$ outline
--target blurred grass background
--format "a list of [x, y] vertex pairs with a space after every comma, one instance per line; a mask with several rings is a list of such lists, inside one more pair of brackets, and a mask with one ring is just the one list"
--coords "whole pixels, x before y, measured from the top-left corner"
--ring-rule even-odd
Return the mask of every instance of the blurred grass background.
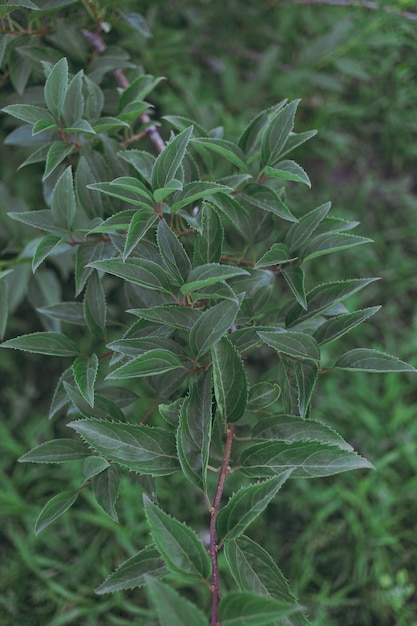
[[[138, 10], [145, 15], [154, 37], [146, 40], [116, 23], [107, 40], [125, 48], [147, 73], [168, 77], [152, 95], [156, 120], [167, 114], [186, 115], [208, 128], [223, 125], [226, 136], [236, 137], [254, 113], [282, 99], [302, 98], [296, 130], [318, 129], [318, 136], [298, 150], [296, 158], [311, 176], [312, 191], [290, 188], [289, 206], [299, 215], [330, 199], [336, 216], [359, 221], [358, 233], [376, 240], [356, 255], [333, 255], [311, 268], [310, 282], [361, 276], [378, 276], [382, 279], [362, 294], [356, 305], [384, 304], [381, 312], [344, 341], [344, 347], [365, 346], [386, 351], [417, 365], [416, 269], [417, 259], [417, 204], [415, 175], [417, 148], [417, 21], [382, 10], [384, 6], [417, 12], [415, 2], [380, 2], [381, 10], [339, 6], [297, 5], [289, 1], [187, 0], [156, 1], [122, 1], [123, 9]], [[310, 615], [314, 626], [415, 626], [417, 622], [417, 457], [416, 380], [406, 375], [358, 375], [341, 372], [321, 377], [312, 413], [330, 424], [375, 465], [376, 471], [349, 473], [328, 479], [289, 482], [250, 534], [273, 553]], [[146, 540], [138, 487], [131, 475], [124, 478], [118, 506], [120, 526], [107, 519], [84, 490], [75, 507], [48, 530], [35, 538], [32, 525], [47, 498], [70, 485], [78, 488], [82, 474], [76, 463], [69, 466], [18, 465], [16, 459], [35, 444], [66, 432], [60, 422], [46, 419], [56, 373], [50, 359], [0, 351], [0, 624], [32, 626], [148, 624], [152, 619], [142, 607], [142, 591], [96, 597], [93, 590], [117, 564], [137, 551]], [[4, 219], [4, 213], [23, 199], [30, 205], [39, 199], [34, 173], [28, 168], [14, 175], [22, 156], [16, 149], [0, 149], [2, 176], [0, 248], [9, 252], [26, 231]], [[169, 511], [198, 524], [205, 506], [192, 494], [173, 490], [164, 494]], [[10, 328], [10, 335], [39, 330], [39, 321], [27, 303], [17, 307]], [[3, 106], [8, 93], [6, 84], [0, 97]], [[4, 137], [7, 122], [2, 117], [0, 131]]]

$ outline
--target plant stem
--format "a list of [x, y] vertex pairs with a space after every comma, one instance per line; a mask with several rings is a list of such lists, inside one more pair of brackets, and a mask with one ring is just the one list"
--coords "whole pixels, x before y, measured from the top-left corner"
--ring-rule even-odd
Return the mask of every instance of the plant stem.
[[219, 575], [217, 553], [219, 547], [217, 543], [215, 526], [217, 515], [219, 511], [226, 478], [229, 471], [229, 465], [232, 445], [234, 434], [234, 424], [229, 424], [226, 436], [226, 440], [223, 461], [220, 471], [219, 478], [211, 512], [210, 527], [210, 544], [209, 551], [212, 562], [212, 605], [211, 626], [218, 626], [219, 581]]
[[[158, 153], [161, 153], [165, 147], [165, 143], [159, 133], [155, 125], [152, 124], [144, 130], [144, 134], [148, 136]], [[107, 47], [100, 35], [93, 33], [89, 30], [83, 29], [83, 34], [98, 52], [104, 52]], [[118, 69], [113, 71], [113, 75], [121, 88], [126, 90], [130, 84], [126, 77], [123, 69]], [[144, 124], [149, 124], [151, 120], [150, 116], [146, 113], [142, 113], [139, 117], [140, 121]]]

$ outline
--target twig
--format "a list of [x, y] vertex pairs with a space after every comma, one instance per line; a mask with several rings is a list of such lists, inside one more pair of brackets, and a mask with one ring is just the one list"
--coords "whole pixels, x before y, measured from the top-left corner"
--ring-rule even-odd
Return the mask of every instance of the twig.
[[232, 445], [234, 434], [234, 424], [229, 424], [226, 439], [224, 457], [220, 471], [218, 483], [212, 507], [210, 523], [210, 544], [209, 551], [212, 562], [212, 603], [211, 626], [218, 626], [218, 620], [219, 586], [219, 574], [217, 553], [219, 546], [217, 545], [215, 525], [216, 525], [216, 518], [219, 511], [226, 478], [228, 472]]
[[[165, 144], [156, 126], [154, 125], [150, 125], [144, 130], [144, 134], [147, 135], [153, 144], [157, 152], [160, 153], [164, 150]], [[104, 52], [107, 47], [101, 36], [85, 29], [83, 29], [83, 35], [88, 39], [95, 49], [100, 53]], [[119, 86], [126, 90], [130, 84], [124, 73], [123, 69], [118, 69], [112, 72]], [[138, 117], [143, 124], [148, 124], [152, 121], [147, 113], [143, 113]]]
[[293, 0], [294, 4], [305, 5], [313, 4], [318, 5], [325, 5], [349, 7], [358, 7], [373, 10], [380, 10], [388, 13], [392, 13], [410, 20], [417, 21], [417, 13], [395, 9], [395, 8], [387, 6], [381, 6], [376, 2], [365, 0], [297, 0]]

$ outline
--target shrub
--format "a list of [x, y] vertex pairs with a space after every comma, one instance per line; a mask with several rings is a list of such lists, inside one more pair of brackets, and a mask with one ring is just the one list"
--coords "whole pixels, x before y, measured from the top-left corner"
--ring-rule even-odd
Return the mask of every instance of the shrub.
[[[21, 249], [2, 263], [0, 327], [4, 336], [8, 315], [25, 297], [38, 313], [44, 329], [7, 339], [1, 346], [56, 358], [64, 363], [52, 399], [49, 418], [67, 417], [68, 436], [41, 443], [20, 458], [21, 462], [59, 463], [76, 461], [80, 472], [80, 488], [57, 493], [45, 504], [34, 526], [38, 534], [74, 505], [83, 489], [89, 489], [106, 514], [117, 523], [116, 502], [121, 471], [138, 476], [150, 538], [137, 554], [120, 565], [96, 590], [99, 594], [144, 586], [153, 612], [147, 623], [211, 625], [306, 624], [308, 620], [270, 554], [244, 533], [290, 478], [322, 477], [373, 466], [330, 427], [315, 418], [310, 404], [317, 381], [334, 370], [371, 372], [416, 371], [412, 366], [387, 354], [364, 348], [351, 349], [330, 361], [328, 346], [376, 313], [379, 307], [350, 311], [345, 302], [377, 279], [353, 276], [346, 280], [334, 279], [306, 288], [311, 263], [329, 254], [359, 248], [372, 240], [350, 233], [357, 223], [330, 216], [330, 201], [298, 217], [288, 206], [285, 190], [293, 183], [310, 187], [308, 175], [288, 154], [314, 136], [314, 131], [294, 132], [298, 101], [283, 101], [258, 114], [242, 131], [236, 142], [224, 137], [220, 128], [209, 130], [181, 115], [165, 115], [160, 131], [150, 117], [151, 105], [145, 100], [162, 79], [145, 74], [124, 49], [106, 46], [103, 37], [111, 21], [115, 30], [136, 29], [143, 38], [150, 34], [141, 14], [108, 12], [105, 5], [87, 4], [102, 32], [96, 33], [89, 16], [77, 2], [24, 2], [1, 9], [9, 33], [1, 39], [0, 54], [17, 94], [2, 110], [23, 123], [12, 130], [5, 143], [31, 149], [22, 166], [37, 165], [32, 180], [42, 179], [42, 208], [19, 206], [7, 215], [23, 227]], [[206, 504], [208, 513], [192, 526], [165, 511], [166, 492], [174, 487]], [[196, 517], [191, 502], [184, 521]], [[63, 5], [78, 5], [59, 13]]]

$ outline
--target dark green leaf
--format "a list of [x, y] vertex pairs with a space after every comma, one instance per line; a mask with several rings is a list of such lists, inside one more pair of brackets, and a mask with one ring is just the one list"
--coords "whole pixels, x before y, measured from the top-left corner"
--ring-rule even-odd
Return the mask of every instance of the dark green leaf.
[[285, 241], [291, 251], [296, 250], [309, 239], [320, 223], [327, 215], [331, 207], [331, 202], [327, 202], [306, 214], [300, 220], [298, 224], [293, 224], [288, 231], [285, 238]]
[[83, 303], [84, 309], [84, 315], [88, 328], [93, 335], [100, 339], [105, 338], [106, 328], [106, 324], [107, 310], [104, 292], [102, 285], [97, 272], [91, 274], [88, 280]]
[[290, 264], [280, 269], [283, 277], [290, 288], [295, 298], [301, 307], [305, 310], [307, 310], [307, 304], [305, 291], [304, 286], [304, 271], [302, 267], [294, 264]]
[[146, 38], [152, 37], [152, 35], [148, 25], [145, 19], [141, 14], [137, 13], [127, 13], [121, 12], [122, 17], [124, 18], [126, 22], [143, 36]]
[[[143, 215], [142, 209], [137, 210], [135, 209], [127, 209], [119, 212], [102, 221], [102, 222], [90, 230], [88, 231], [88, 235], [102, 233], [117, 233], [121, 231], [123, 232], [128, 230], [133, 218], [139, 213], [139, 215]], [[150, 215], [149, 211], [144, 210], [147, 215]]]
[[8, 316], [9, 292], [9, 288], [8, 283], [0, 278], [0, 339], [2, 340], [5, 334]]
[[110, 464], [107, 460], [100, 456], [92, 456], [90, 455], [84, 459], [83, 466], [83, 476], [86, 481], [90, 480], [110, 467]]
[[294, 371], [298, 392], [298, 407], [300, 416], [304, 418], [308, 417], [308, 413], [310, 408], [310, 404], [315, 385], [318, 378], [318, 364], [314, 362], [305, 360], [306, 361], [294, 361], [293, 364]]
[[43, 176], [44, 181], [51, 173], [55, 171], [58, 166], [63, 162], [66, 157], [74, 151], [75, 147], [73, 144], [67, 144], [62, 141], [58, 141], [51, 144], [49, 148], [48, 153], [46, 157], [46, 161], [45, 170]]
[[192, 327], [189, 337], [189, 343], [191, 350], [198, 359], [212, 348], [211, 347], [225, 335], [229, 331], [235, 320], [240, 306], [238, 302], [228, 301], [222, 301], [203, 312]]
[[159, 221], [157, 232], [157, 237], [160, 253], [168, 272], [179, 285], [183, 284], [191, 269], [191, 263], [188, 256], [178, 238], [169, 227], [163, 219]]
[[206, 490], [206, 477], [211, 435], [212, 413], [212, 381], [210, 373], [204, 372], [190, 387], [189, 395], [182, 404], [180, 411], [180, 418], [177, 435], [177, 445], [179, 459], [183, 473], [191, 482], [199, 488]]
[[118, 152], [118, 156], [125, 161], [131, 164], [135, 169], [142, 177], [146, 181], [150, 184], [152, 171], [155, 161], [155, 157], [151, 154], [145, 151], [137, 150], [126, 150]]
[[47, 120], [50, 122], [55, 123], [55, 120], [45, 108], [34, 105], [26, 104], [14, 104], [5, 107], [0, 110], [5, 113], [9, 114], [18, 119], [30, 124], [34, 124], [42, 120]]
[[316, 361], [320, 361], [320, 351], [316, 340], [309, 335], [300, 332], [278, 329], [275, 331], [259, 331], [258, 334], [261, 339], [280, 353], [282, 353], [298, 359], [306, 359]]
[[398, 358], [375, 350], [358, 348], [349, 351], [343, 354], [337, 361], [333, 368], [357, 371], [358, 370], [376, 373], [400, 372], [417, 372], [417, 369], [411, 365], [398, 359]]
[[343, 450], [349, 451], [353, 451], [352, 446], [346, 442], [332, 429], [324, 424], [310, 419], [305, 420], [298, 416], [288, 415], [275, 415], [266, 418], [257, 423], [254, 428], [251, 435], [251, 439], [268, 440], [277, 440], [292, 443], [299, 441], [313, 441], [332, 446], [336, 446]]
[[184, 366], [180, 358], [174, 353], [165, 349], [153, 349], [133, 359], [110, 373], [106, 378], [119, 380], [122, 379], [159, 375], [175, 369], [183, 369]]
[[[246, 536], [241, 536], [235, 541], [227, 542], [224, 549], [226, 559], [232, 574], [237, 584], [242, 591], [249, 591], [257, 595], [275, 599], [281, 602], [296, 604], [296, 599], [292, 593], [284, 576], [266, 550]], [[305, 626], [308, 620], [300, 613], [287, 618], [285, 622], [288, 626]]]
[[224, 424], [238, 421], [244, 413], [247, 405], [248, 385], [246, 373], [238, 352], [226, 337], [224, 337], [212, 347], [212, 358], [214, 391], [218, 409], [221, 417]]
[[280, 398], [280, 389], [278, 385], [268, 382], [260, 382], [250, 387], [248, 402], [248, 409], [256, 411], [263, 409], [275, 403]]
[[140, 473], [154, 475], [169, 475], [178, 469], [178, 461], [176, 451], [174, 435], [162, 428], [139, 425], [112, 422], [92, 418], [79, 420], [68, 423], [69, 427], [74, 429], [94, 450], [114, 462]]
[[185, 184], [183, 188], [175, 193], [171, 202], [171, 213], [174, 213], [186, 206], [196, 202], [198, 200], [212, 196], [221, 192], [225, 193], [232, 190], [229, 186], [223, 185], [217, 183], [205, 181], [199, 181], [197, 182], [192, 182]]
[[73, 439], [64, 438], [48, 441], [37, 446], [19, 458], [19, 462], [58, 463], [81, 459], [86, 457], [90, 454], [87, 447], [83, 443]]
[[55, 118], [59, 119], [61, 116], [68, 88], [68, 60], [64, 57], [54, 65], [47, 78], [44, 89], [44, 94], [45, 102], [49, 110]]
[[123, 260], [125, 261], [140, 241], [157, 220], [157, 214], [151, 214], [147, 209], [140, 209], [135, 212], [129, 225], [123, 254]]
[[315, 316], [332, 306], [339, 303], [378, 279], [379, 278], [368, 278], [364, 279], [354, 279], [324, 283], [319, 285], [311, 290], [307, 295], [307, 304], [308, 308], [306, 312], [298, 303], [291, 308], [286, 317], [286, 325], [289, 327], [304, 320]]
[[143, 319], [180, 329], [190, 330], [199, 318], [202, 313], [196, 309], [176, 305], [167, 305], [165, 306], [158, 306], [146, 309], [131, 309], [127, 311]]
[[196, 291], [217, 283], [239, 275], [247, 275], [250, 273], [240, 268], [232, 266], [214, 263], [211, 263], [193, 268], [187, 277], [187, 281], [181, 288], [181, 293], [186, 294]]
[[202, 210], [202, 231], [201, 235], [197, 236], [196, 242], [194, 248], [193, 262], [195, 266], [202, 265], [209, 263], [219, 263], [221, 258], [224, 233], [220, 219], [214, 207], [204, 203]]
[[15, 220], [35, 228], [46, 231], [51, 234], [53, 233], [61, 237], [66, 237], [68, 233], [66, 228], [59, 227], [56, 225], [51, 210], [42, 210], [32, 211], [12, 212], [8, 213], [8, 216]]
[[103, 253], [104, 245], [102, 242], [97, 243], [93, 242], [94, 243], [88, 243], [78, 246], [75, 255], [75, 285], [76, 287], [75, 296], [77, 296], [81, 293], [85, 286], [86, 282], [93, 271], [93, 268], [89, 266], [89, 263], [97, 259], [100, 259]]
[[33, 255], [32, 264], [32, 270], [34, 274], [38, 268], [45, 259], [50, 255], [65, 241], [63, 237], [58, 237], [55, 235], [46, 235], [40, 239], [38, 244]]
[[261, 166], [268, 165], [273, 166], [278, 160], [284, 149], [285, 145], [294, 126], [294, 118], [300, 100], [296, 100], [286, 105], [283, 109], [280, 107], [270, 121], [262, 137], [261, 150], [262, 159]]
[[110, 196], [122, 200], [127, 203], [138, 207], [142, 207], [153, 210], [153, 201], [152, 196], [149, 191], [142, 182], [137, 179], [129, 177], [121, 177], [109, 182], [98, 182], [87, 185], [88, 189], [96, 190]]
[[381, 306], [376, 306], [361, 310], [343, 314], [328, 320], [321, 325], [314, 333], [314, 338], [321, 344], [329, 343], [339, 338], [380, 310]]
[[173, 116], [168, 115], [161, 118], [167, 120], [177, 131], [182, 131], [191, 126], [194, 126], [194, 132], [196, 135], [206, 137], [207, 135], [206, 131], [200, 126], [195, 122], [185, 117], [177, 115]]
[[113, 521], [118, 522], [118, 517], [115, 508], [115, 503], [117, 499], [120, 479], [119, 476], [119, 470], [115, 464], [111, 464], [107, 469], [96, 476], [94, 476], [92, 485], [94, 497], [99, 505], [103, 510]]
[[148, 583], [148, 589], [153, 603], [155, 607], [159, 622], [159, 626], [182, 626], [186, 625], [201, 626], [207, 626], [207, 619], [198, 607], [188, 599], [181, 595], [173, 588], [159, 581], [153, 580]]
[[300, 607], [296, 605], [292, 605], [284, 604], [273, 599], [256, 595], [249, 592], [229, 592], [221, 600], [219, 606], [219, 620], [222, 626], [270, 626], [276, 620], [284, 618], [300, 611]]
[[35, 534], [39, 534], [43, 529], [49, 525], [68, 510], [75, 502], [80, 492], [75, 492], [68, 490], [58, 494], [49, 500], [40, 513], [35, 523]]
[[202, 543], [193, 530], [184, 524], [171, 517], [144, 495], [143, 497], [146, 516], [150, 527], [153, 540], [156, 547], [165, 561], [170, 571], [183, 581], [190, 583], [200, 582], [209, 578], [211, 569], [209, 557]]
[[193, 145], [202, 145], [207, 149], [216, 153], [223, 157], [228, 161], [242, 170], [246, 171], [247, 168], [245, 155], [239, 147], [231, 142], [226, 140], [206, 137], [200, 137], [198, 138], [193, 138], [191, 141]]
[[298, 222], [297, 218], [293, 215], [277, 192], [272, 189], [261, 184], [256, 184], [254, 183], [246, 186], [243, 193], [239, 194], [239, 199], [243, 200], [245, 205], [249, 205], [248, 209], [254, 206], [275, 215], [280, 218], [290, 222]]
[[129, 258], [124, 262], [120, 259], [111, 259], [96, 261], [89, 264], [89, 267], [112, 274], [132, 283], [148, 289], [167, 293], [171, 293], [171, 287], [170, 282], [163, 268], [155, 262], [145, 259]]
[[65, 127], [69, 127], [73, 125], [76, 120], [81, 120], [83, 116], [84, 110], [83, 79], [85, 73], [81, 69], [69, 82], [62, 110], [63, 123]]
[[37, 308], [37, 312], [48, 317], [68, 323], [80, 325], [85, 325], [85, 321], [82, 304], [77, 302], [62, 302]]
[[372, 464], [364, 458], [351, 451], [342, 450], [338, 447], [312, 442], [306, 442], [300, 441], [290, 444], [279, 441], [266, 441], [249, 447], [243, 451], [240, 461], [242, 471], [246, 476], [264, 478], [277, 474], [281, 474], [284, 470], [292, 469], [291, 478], [300, 477], [309, 478], [327, 476], [350, 470], [364, 468], [373, 468]]
[[285, 244], [277, 243], [273, 244], [269, 251], [267, 252], [259, 259], [254, 267], [256, 268], [266, 266], [266, 267], [288, 263], [297, 259], [297, 257], [292, 256], [289, 252], [288, 248]]
[[263, 171], [266, 176], [305, 184], [311, 188], [311, 182], [306, 172], [300, 165], [293, 161], [286, 160], [278, 163], [275, 167], [265, 166]]
[[150, 581], [151, 578], [159, 578], [165, 575], [168, 571], [163, 560], [160, 556], [158, 551], [152, 546], [147, 546], [137, 554], [125, 561], [111, 574], [106, 579], [95, 591], [98, 595], [114, 592], [120, 590], [131, 589], [141, 587]]
[[31, 334], [25, 335], [8, 340], [2, 343], [0, 347], [17, 349], [33, 353], [65, 357], [79, 355], [79, 351], [75, 343], [63, 334], [56, 332], [36, 332]]
[[73, 183], [72, 170], [69, 165], [58, 180], [52, 194], [51, 203], [51, 209], [53, 217], [57, 225], [64, 229], [71, 230], [76, 213], [76, 201]]
[[221, 508], [216, 519], [216, 530], [222, 542], [226, 542], [234, 540], [242, 534], [245, 530], [265, 509], [281, 487], [291, 475], [292, 469], [289, 469], [275, 478], [251, 485], [248, 487], [243, 487], [234, 494], [229, 500], [226, 505]]
[[82, 356], [76, 358], [73, 364], [72, 369], [75, 382], [79, 391], [85, 400], [93, 407], [94, 405], [94, 387], [97, 375], [99, 362], [96, 354], [93, 354], [89, 359]]
[[164, 188], [171, 180], [175, 179], [178, 171], [185, 156], [188, 144], [194, 128], [191, 126], [180, 133], [169, 142], [163, 151], [156, 160], [152, 172], [152, 186], [154, 190]]
[[308, 242], [305, 248], [300, 252], [303, 262], [334, 252], [352, 248], [364, 244], [373, 242], [373, 240], [368, 238], [358, 236], [346, 233], [328, 232], [330, 233], [323, 233], [316, 236]]

